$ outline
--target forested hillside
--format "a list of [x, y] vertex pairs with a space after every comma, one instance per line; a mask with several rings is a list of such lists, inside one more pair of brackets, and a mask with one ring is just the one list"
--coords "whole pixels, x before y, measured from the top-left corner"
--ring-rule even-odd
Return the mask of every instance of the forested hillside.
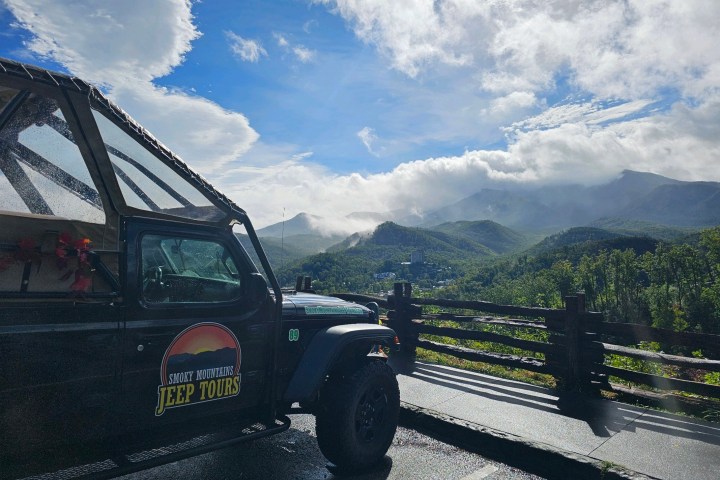
[[468, 239], [483, 245], [497, 253], [505, 253], [518, 250], [521, 246], [526, 246], [529, 240], [528, 237], [504, 226], [489, 220], [483, 220], [479, 221], [468, 221], [446, 222], [429, 229], [450, 235]]
[[[469, 265], [496, 255], [492, 250], [480, 243], [466, 237], [450, 235], [442, 232], [399, 226], [389, 221], [380, 225], [371, 235], [351, 237], [339, 247], [330, 249], [329, 253], [318, 254], [295, 261], [279, 272], [281, 283], [292, 285], [296, 275], [308, 275], [315, 279], [315, 287], [327, 291], [341, 289], [351, 291], [379, 293], [390, 288], [391, 281], [375, 279], [375, 274], [392, 273], [401, 278], [416, 282], [428, 288], [440, 281], [455, 277]], [[413, 254], [421, 254], [422, 260], [413, 264], [409, 263]]]
[[[564, 296], [577, 291], [585, 291], [589, 309], [606, 313], [609, 319], [646, 324], [675, 330], [720, 333], [720, 226], [671, 242], [667, 242], [644, 236], [624, 235], [597, 228], [575, 228], [549, 237], [522, 253], [498, 256], [491, 248], [458, 234], [468, 225], [443, 226], [454, 234], [398, 226], [389, 222], [382, 225], [371, 235], [357, 240], [357, 245], [337, 252], [316, 255], [299, 260], [280, 272], [282, 283], [291, 284], [296, 275], [311, 275], [317, 289], [324, 292], [350, 291], [383, 295], [395, 281], [411, 281], [422, 294], [440, 298], [477, 299], [506, 304], [561, 308]], [[411, 264], [410, 257], [413, 251], [424, 251], [423, 261]], [[393, 273], [393, 277], [375, 278], [382, 272]]]

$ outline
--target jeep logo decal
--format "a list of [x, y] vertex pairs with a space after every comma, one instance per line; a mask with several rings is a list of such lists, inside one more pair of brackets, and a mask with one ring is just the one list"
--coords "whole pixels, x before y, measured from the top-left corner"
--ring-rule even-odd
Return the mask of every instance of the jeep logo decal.
[[156, 417], [162, 415], [167, 409], [237, 396], [240, 390], [240, 378], [241, 350], [238, 340], [230, 330], [219, 324], [206, 322], [192, 325], [176, 336], [166, 351], [162, 361], [161, 372], [161, 384], [158, 388], [158, 402], [155, 412]]

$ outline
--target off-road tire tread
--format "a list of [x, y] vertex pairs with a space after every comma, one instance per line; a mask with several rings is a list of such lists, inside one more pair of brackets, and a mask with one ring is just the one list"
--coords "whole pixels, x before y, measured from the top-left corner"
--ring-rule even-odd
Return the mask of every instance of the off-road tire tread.
[[[361, 470], [369, 467], [381, 460], [391, 444], [396, 431], [399, 412], [400, 397], [398, 384], [392, 369], [382, 361], [372, 361], [350, 375], [332, 376], [321, 392], [321, 402], [316, 417], [316, 434], [319, 447], [324, 456], [339, 468]], [[392, 423], [392, 429], [369, 448], [357, 444], [354, 437], [354, 420], [357, 397], [361, 394], [360, 388], [375, 378], [383, 378], [386, 384], [388, 399], [388, 409], [385, 420]]]

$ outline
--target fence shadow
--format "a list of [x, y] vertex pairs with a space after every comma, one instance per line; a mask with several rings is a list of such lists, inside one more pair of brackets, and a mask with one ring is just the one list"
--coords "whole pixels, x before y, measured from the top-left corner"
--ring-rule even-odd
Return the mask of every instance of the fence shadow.
[[[579, 392], [558, 391], [514, 381], [502, 379], [474, 372], [457, 370], [431, 364], [416, 363], [412, 372], [404, 375], [428, 383], [494, 401], [525, 408], [527, 412], [518, 411], [518, 415], [536, 415], [533, 411], [557, 415], [578, 420], [586, 423], [596, 437], [609, 438], [621, 431], [634, 432], [640, 430], [645, 430], [720, 446], [720, 423], [716, 426], [712, 423], [688, 417], [680, 416], [598, 398], [594, 398]], [[473, 402], [469, 399], [468, 404], [470, 409]]]

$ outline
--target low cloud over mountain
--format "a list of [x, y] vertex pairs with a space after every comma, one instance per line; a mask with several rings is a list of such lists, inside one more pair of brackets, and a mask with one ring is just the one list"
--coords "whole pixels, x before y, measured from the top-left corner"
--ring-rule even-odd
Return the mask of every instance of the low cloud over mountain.
[[[286, 232], [320, 235], [328, 231], [334, 231], [336, 235], [351, 233], [352, 227], [357, 232], [367, 232], [383, 221], [390, 219], [402, 225], [432, 227], [448, 222], [471, 221], [490, 221], [522, 231], [551, 231], [574, 226], [587, 225], [602, 219], [614, 218], [680, 227], [706, 227], [720, 224], [720, 182], [685, 182], [649, 173], [625, 171], [621, 176], [609, 182], [595, 186], [572, 185], [529, 189], [483, 189], [459, 201], [431, 210], [424, 214], [402, 209], [389, 213], [381, 214], [361, 213], [347, 218], [343, 229], [332, 230], [336, 220], [327, 221], [324, 217], [302, 214], [285, 223]], [[262, 236], [279, 237], [281, 223], [259, 230]]]

